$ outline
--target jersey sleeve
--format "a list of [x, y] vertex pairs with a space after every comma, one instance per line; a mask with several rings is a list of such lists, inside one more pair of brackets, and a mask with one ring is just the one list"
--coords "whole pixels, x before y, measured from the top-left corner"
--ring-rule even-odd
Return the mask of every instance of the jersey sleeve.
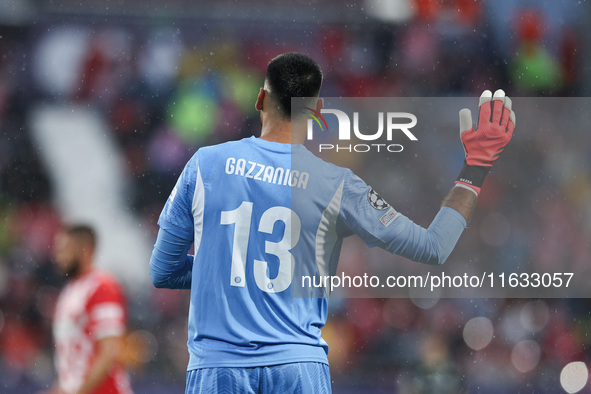
[[392, 253], [408, 258], [412, 260], [429, 264], [443, 264], [455, 246], [466, 225], [466, 221], [461, 214], [452, 208], [442, 207], [427, 230], [416, 224], [393, 208], [362, 180], [353, 173], [349, 173], [344, 182], [341, 212], [339, 219], [342, 232], [346, 235], [354, 233], [360, 236], [367, 245], [371, 247], [378, 246]]
[[198, 153], [196, 153], [186, 165], [170, 195], [162, 211], [157, 224], [163, 229], [172, 234], [185, 240], [192, 240], [194, 231], [194, 220], [192, 210], [193, 197], [195, 192], [198, 169]]
[[188, 255], [187, 253], [191, 246], [191, 242], [182, 239], [160, 228], [150, 261], [150, 275], [153, 285], [157, 288], [182, 289], [190, 289], [191, 285], [194, 256]]
[[115, 280], [103, 278], [93, 294], [89, 299], [86, 307], [89, 319], [89, 335], [96, 340], [123, 335], [126, 330], [126, 317], [125, 298], [122, 290], [119, 284]]

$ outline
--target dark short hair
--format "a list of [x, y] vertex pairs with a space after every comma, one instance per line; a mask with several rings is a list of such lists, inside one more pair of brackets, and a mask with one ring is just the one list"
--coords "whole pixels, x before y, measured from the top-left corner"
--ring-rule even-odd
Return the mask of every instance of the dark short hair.
[[280, 114], [285, 117], [291, 118], [291, 97], [317, 97], [319, 93], [323, 77], [322, 71], [318, 64], [309, 56], [299, 53], [292, 52], [279, 55], [271, 60], [267, 67], [265, 80], [269, 87], [271, 97], [275, 102]]
[[71, 224], [63, 226], [62, 230], [64, 233], [74, 238], [78, 241], [87, 244], [93, 251], [96, 247], [97, 239], [96, 234], [94, 230], [91, 226], [83, 224]]

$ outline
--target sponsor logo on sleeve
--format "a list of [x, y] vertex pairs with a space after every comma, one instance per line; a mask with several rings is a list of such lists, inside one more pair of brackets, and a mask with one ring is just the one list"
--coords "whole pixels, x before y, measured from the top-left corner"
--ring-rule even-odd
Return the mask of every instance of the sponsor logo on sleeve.
[[386, 212], [380, 219], [380, 222], [386, 227], [387, 227], [400, 215], [394, 208], [390, 207]]

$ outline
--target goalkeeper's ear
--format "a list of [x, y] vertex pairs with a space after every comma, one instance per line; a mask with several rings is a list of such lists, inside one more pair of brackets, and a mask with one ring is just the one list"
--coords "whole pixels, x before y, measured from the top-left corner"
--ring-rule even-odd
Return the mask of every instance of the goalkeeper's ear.
[[259, 95], [258, 93], [257, 99], [255, 103], [255, 109], [258, 111], [262, 111], [264, 108], [264, 102], [265, 96], [267, 92], [264, 88], [260, 88]]

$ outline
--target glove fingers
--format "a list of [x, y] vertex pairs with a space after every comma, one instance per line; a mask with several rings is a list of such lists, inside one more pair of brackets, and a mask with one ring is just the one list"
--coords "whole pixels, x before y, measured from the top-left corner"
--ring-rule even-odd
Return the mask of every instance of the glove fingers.
[[471, 130], [473, 126], [472, 121], [472, 117], [471, 112], [469, 109], [465, 108], [459, 111], [460, 137], [465, 132]]
[[507, 95], [504, 100], [504, 107], [507, 109], [512, 110], [512, 101]]
[[516, 122], [516, 117], [514, 111], [511, 110], [510, 117], [509, 115], [509, 120], [507, 128], [507, 135], [508, 139], [511, 139], [515, 126]]
[[505, 97], [504, 106], [503, 112], [500, 124], [501, 124], [503, 130], [507, 130], [507, 126], [509, 121], [510, 115], [512, 111], [512, 102], [510, 98], [509, 97]]
[[501, 88], [495, 91], [492, 99], [494, 108], [493, 107], [492, 124], [501, 124], [501, 119], [503, 112], [505, 97], [505, 93]]
[[479, 107], [486, 102], [490, 102], [490, 101], [492, 97], [492, 92], [489, 90], [484, 90], [479, 99]]
[[480, 97], [479, 102], [479, 110], [478, 127], [484, 123], [490, 123], [491, 115], [492, 108], [491, 107], [492, 92], [489, 90], [485, 90]]

